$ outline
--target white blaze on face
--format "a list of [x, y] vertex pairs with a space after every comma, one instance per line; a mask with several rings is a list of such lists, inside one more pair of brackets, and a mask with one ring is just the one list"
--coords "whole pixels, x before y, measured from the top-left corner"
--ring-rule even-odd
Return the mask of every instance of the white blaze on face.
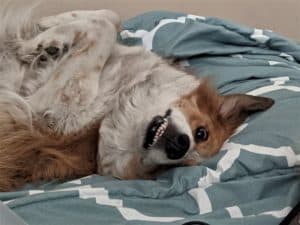
[[177, 129], [179, 133], [188, 135], [189, 136], [190, 144], [189, 151], [193, 149], [195, 145], [192, 132], [190, 125], [186, 119], [186, 118], [182, 112], [177, 108], [172, 108], [172, 113], [170, 117], [170, 121], [169, 123], [173, 124]]

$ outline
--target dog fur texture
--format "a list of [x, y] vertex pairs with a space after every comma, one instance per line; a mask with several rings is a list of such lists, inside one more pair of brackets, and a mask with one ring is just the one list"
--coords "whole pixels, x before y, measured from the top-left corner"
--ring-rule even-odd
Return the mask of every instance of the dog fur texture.
[[[6, 191], [20, 187], [27, 182], [55, 179], [65, 180], [95, 173], [110, 175], [122, 179], [153, 178], [168, 165], [195, 165], [217, 153], [224, 142], [246, 118], [250, 114], [267, 109], [274, 103], [271, 99], [244, 95], [221, 96], [205, 81], [172, 66], [156, 55], [139, 47], [128, 47], [117, 44], [116, 38], [120, 23], [119, 16], [110, 10], [87, 11], [75, 11], [36, 20], [32, 18], [32, 8], [17, 6], [2, 7], [0, 30], [0, 184], [0, 191]], [[142, 148], [150, 121], [157, 115], [163, 115], [167, 110], [171, 110], [168, 128], [157, 144], [148, 149]], [[185, 155], [177, 160], [169, 159], [165, 152], [165, 145], [169, 134], [183, 134], [188, 137], [189, 145]], [[195, 141], [195, 131], [200, 127], [206, 128], [210, 136], [204, 141]]]

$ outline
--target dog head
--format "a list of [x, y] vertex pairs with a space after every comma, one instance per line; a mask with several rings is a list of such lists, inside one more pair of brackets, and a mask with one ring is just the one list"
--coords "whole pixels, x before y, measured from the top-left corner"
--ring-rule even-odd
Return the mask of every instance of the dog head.
[[251, 96], [242, 94], [236, 94], [223, 96], [218, 94], [206, 81], [202, 81], [198, 87], [188, 94], [179, 97], [175, 100], [171, 97], [169, 103], [167, 94], [162, 93], [156, 96], [156, 104], [149, 99], [145, 97], [139, 102], [129, 98], [121, 100], [127, 102], [127, 106], [117, 107], [109, 116], [104, 119], [100, 131], [100, 137], [99, 172], [103, 174], [111, 174], [120, 178], [124, 179], [141, 177], [146, 178], [156, 173], [158, 169], [170, 165], [197, 165], [217, 153], [221, 148], [223, 144], [245, 120], [250, 115], [253, 113], [266, 110], [273, 105], [274, 101], [268, 98]]

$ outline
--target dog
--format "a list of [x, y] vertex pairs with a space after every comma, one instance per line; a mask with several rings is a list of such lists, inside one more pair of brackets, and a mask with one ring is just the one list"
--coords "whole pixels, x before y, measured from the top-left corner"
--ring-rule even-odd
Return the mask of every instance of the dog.
[[140, 47], [129, 47], [118, 44], [117, 33], [120, 26], [120, 17], [110, 10], [84, 11], [75, 11], [35, 20], [31, 17], [33, 9], [22, 6], [1, 7], [0, 54], [0, 191], [8, 191], [19, 188], [27, 182], [56, 179], [62, 180], [71, 179], [95, 173], [112, 176], [121, 179], [153, 179], [167, 168], [178, 165], [197, 165], [217, 153], [223, 144], [245, 120], [250, 115], [270, 108], [274, 103], [273, 99], [239, 94], [220, 96], [207, 80], [198, 78], [189, 73], [167, 63], [164, 59]]

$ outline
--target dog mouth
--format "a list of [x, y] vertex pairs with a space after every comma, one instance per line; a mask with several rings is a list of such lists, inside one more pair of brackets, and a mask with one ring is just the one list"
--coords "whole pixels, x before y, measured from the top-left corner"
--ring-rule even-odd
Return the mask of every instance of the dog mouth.
[[145, 140], [144, 138], [144, 143], [143, 147], [146, 149], [155, 145], [165, 132], [169, 124], [168, 119], [170, 116], [172, 111], [170, 110], [172, 109], [168, 109], [163, 117], [159, 115], [154, 117], [148, 126], [146, 133]]

